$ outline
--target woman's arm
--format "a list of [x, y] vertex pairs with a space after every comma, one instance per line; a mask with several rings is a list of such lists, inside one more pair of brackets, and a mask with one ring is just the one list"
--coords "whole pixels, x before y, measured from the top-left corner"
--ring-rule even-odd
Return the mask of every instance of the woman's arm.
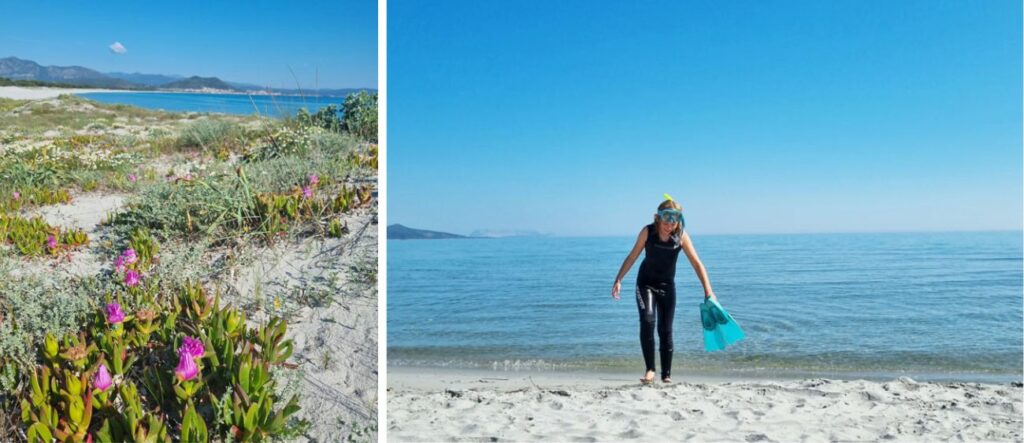
[[638, 235], [637, 240], [633, 248], [625, 259], [614, 281], [612, 291], [612, 297], [616, 299], [620, 299], [621, 281], [634, 263], [640, 253], [644, 248], [647, 238], [647, 229], [645, 226]]
[[698, 256], [694, 248], [691, 240], [687, 232], [684, 231], [681, 237], [680, 244], [690, 263], [697, 275], [704, 289], [705, 294], [705, 298], [710, 298], [715, 297], [705, 268]]

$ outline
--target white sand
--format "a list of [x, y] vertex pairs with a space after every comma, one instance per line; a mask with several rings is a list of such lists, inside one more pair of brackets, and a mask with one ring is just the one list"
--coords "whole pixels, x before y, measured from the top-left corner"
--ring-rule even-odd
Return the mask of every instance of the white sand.
[[1022, 441], [1022, 387], [1018, 384], [922, 383], [906, 378], [885, 382], [815, 379], [780, 381], [685, 380], [671, 385], [642, 386], [629, 375], [541, 374], [405, 369], [388, 371], [387, 440], [392, 441], [726, 441], [805, 442], [836, 441]]
[[[227, 279], [242, 296], [240, 302], [257, 298], [257, 294], [282, 294], [295, 296], [294, 289], [307, 286], [314, 281], [336, 280], [340, 288], [328, 305], [315, 308], [303, 307], [290, 316], [287, 338], [294, 340], [294, 353], [290, 361], [299, 366], [300, 410], [295, 417], [308, 420], [312, 426], [305, 435], [312, 441], [344, 441], [349, 438], [362, 440], [354, 434], [354, 428], [377, 427], [377, 353], [378, 343], [376, 282], [371, 287], [352, 281], [351, 266], [377, 262], [377, 234], [376, 207], [371, 211], [362, 208], [341, 218], [352, 230], [340, 239], [328, 239], [322, 242], [307, 239], [298, 244], [281, 244], [274, 248], [265, 248], [257, 252], [258, 259]], [[249, 320], [257, 322], [265, 318], [260, 314], [252, 314]], [[375, 431], [363, 436], [368, 441], [376, 441]]]
[[103, 92], [135, 92], [137, 91], [123, 90], [97, 89], [65, 88], [36, 87], [0, 86], [0, 97], [5, 98], [25, 100], [33, 100], [55, 98], [64, 94], [73, 94]]

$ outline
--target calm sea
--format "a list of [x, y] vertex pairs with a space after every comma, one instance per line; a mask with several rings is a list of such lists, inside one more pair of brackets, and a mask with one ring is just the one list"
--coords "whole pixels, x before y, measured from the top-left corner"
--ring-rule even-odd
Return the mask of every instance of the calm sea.
[[[1024, 355], [1022, 232], [975, 233], [754, 235], [693, 236], [696, 248], [706, 266], [718, 299], [747, 332], [748, 339], [721, 353], [704, 353], [698, 306], [704, 294], [686, 259], [681, 257], [677, 270], [674, 374], [788, 377], [812, 376], [882, 378], [905, 376], [934, 380], [1021, 381]], [[632, 288], [639, 260], [626, 278], [621, 302], [610, 299], [611, 282], [635, 238], [526, 238], [388, 241], [387, 356], [391, 366], [436, 366], [504, 370], [643, 371], [638, 335], [638, 318]]]
[[324, 106], [334, 104], [339, 108], [345, 97], [288, 96], [284, 95], [273, 96], [261, 95], [177, 93], [147, 92], [102, 92], [78, 94], [79, 96], [104, 103], [133, 105], [142, 108], [181, 112], [187, 111], [198, 112], [210, 112], [247, 115], [258, 113], [264, 116], [277, 118], [295, 115], [300, 108], [306, 108], [312, 113]]

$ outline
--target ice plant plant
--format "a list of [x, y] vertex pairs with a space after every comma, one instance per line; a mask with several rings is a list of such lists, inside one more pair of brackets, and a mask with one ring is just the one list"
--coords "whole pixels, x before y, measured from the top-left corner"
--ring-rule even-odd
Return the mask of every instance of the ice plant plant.
[[141, 278], [141, 276], [139, 272], [133, 269], [128, 269], [125, 274], [124, 280], [124, 284], [129, 288], [134, 287], [139, 285]]
[[107, 391], [112, 385], [113, 381], [105, 365], [101, 363], [93, 379], [93, 387], [101, 392]]
[[[285, 338], [285, 321], [271, 318], [265, 326], [248, 328], [242, 310], [220, 304], [218, 294], [209, 295], [200, 283], [186, 283], [176, 298], [155, 288], [115, 297], [131, 297], [120, 303], [113, 301], [94, 313], [78, 335], [48, 336], [39, 351], [44, 360], [33, 370], [28, 372], [27, 389], [17, 394], [27, 442], [140, 441], [159, 443], [203, 441], [277, 441], [289, 430], [289, 417], [298, 410], [298, 397], [281, 398], [277, 370], [294, 367], [286, 362], [292, 352], [292, 341]], [[125, 309], [130, 305], [134, 309], [129, 316]], [[138, 261], [147, 261], [141, 253]]]
[[205, 352], [203, 343], [198, 339], [186, 336], [182, 339], [182, 344], [179, 349], [179, 353], [183, 353], [194, 359], [202, 358]]
[[123, 260], [125, 265], [132, 265], [137, 262], [138, 258], [135, 249], [129, 248], [122, 253], [121, 257]]
[[179, 350], [179, 363], [175, 370], [175, 375], [182, 381], [189, 381], [195, 378], [198, 374], [198, 368], [193, 358], [188, 351], [183, 350]]
[[125, 317], [120, 304], [113, 302], [106, 305], [106, 314], [107, 322], [112, 325], [118, 324], [124, 321]]

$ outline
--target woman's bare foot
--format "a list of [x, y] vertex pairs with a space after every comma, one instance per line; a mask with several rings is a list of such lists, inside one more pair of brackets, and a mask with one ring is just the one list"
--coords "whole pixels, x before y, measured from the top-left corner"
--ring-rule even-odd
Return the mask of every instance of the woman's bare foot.
[[648, 370], [643, 378], [640, 379], [641, 383], [644, 384], [649, 384], [653, 382], [655, 377], [655, 371], [651, 370]]

